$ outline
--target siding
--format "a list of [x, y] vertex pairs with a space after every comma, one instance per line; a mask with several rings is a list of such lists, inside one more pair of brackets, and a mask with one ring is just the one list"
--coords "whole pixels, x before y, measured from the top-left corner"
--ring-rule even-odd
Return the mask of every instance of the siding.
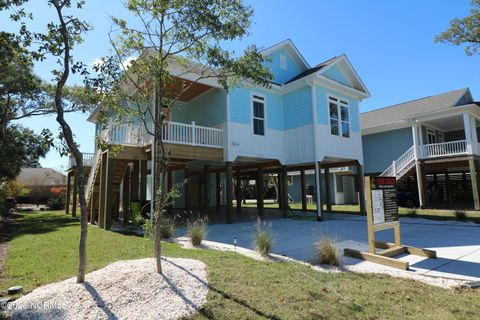
[[324, 72], [323, 75], [333, 80], [343, 84], [347, 86], [352, 87], [351, 83], [344, 74], [341, 70], [338, 65], [334, 65]]
[[283, 99], [285, 124], [284, 126], [286, 130], [296, 128], [303, 126], [312, 124], [312, 102], [311, 91], [309, 86], [305, 86], [305, 87], [289, 93], [285, 95]]
[[226, 120], [226, 92], [222, 89], [215, 88], [210, 90], [198, 97], [186, 103], [177, 104], [173, 107], [171, 119], [175, 122], [188, 123], [195, 121], [197, 125], [212, 127], [216, 127], [225, 122]]
[[362, 136], [364, 164], [364, 170], [366, 174], [378, 173], [383, 171], [395, 160], [413, 145], [412, 132], [412, 128], [403, 128], [405, 129], [394, 130], [386, 132]]
[[[299, 74], [303, 71], [302, 67], [298, 65], [284, 48], [282, 48], [267, 56], [272, 60], [265, 63], [266, 67], [270, 68], [273, 76], [273, 82], [281, 84], [286, 82]], [[286, 59], [286, 68], [282, 68], [280, 61], [283, 55]]]

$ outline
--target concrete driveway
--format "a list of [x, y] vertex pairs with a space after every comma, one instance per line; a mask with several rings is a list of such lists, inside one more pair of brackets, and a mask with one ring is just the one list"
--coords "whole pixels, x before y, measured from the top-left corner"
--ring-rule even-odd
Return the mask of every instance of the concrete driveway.
[[[411, 218], [401, 218], [401, 235], [403, 244], [436, 250], [438, 258], [432, 259], [411, 255], [402, 255], [399, 259], [409, 261], [411, 272], [426, 275], [465, 280], [480, 280], [480, 225], [469, 222], [445, 221], [439, 221]], [[289, 219], [273, 219], [268, 221], [276, 240], [273, 248], [273, 252], [291, 257], [300, 260], [311, 260], [313, 256], [313, 243], [319, 239], [321, 235], [327, 235], [336, 239], [341, 253], [345, 247], [367, 251], [367, 226], [365, 217], [345, 214], [329, 214], [325, 222], [307, 221], [301, 221]], [[255, 228], [255, 221], [231, 224], [210, 224], [207, 240], [230, 244], [237, 238], [238, 247], [252, 248], [252, 238]], [[393, 242], [393, 229], [376, 233], [377, 240]], [[352, 265], [369, 264], [371, 263], [343, 256], [343, 263]]]

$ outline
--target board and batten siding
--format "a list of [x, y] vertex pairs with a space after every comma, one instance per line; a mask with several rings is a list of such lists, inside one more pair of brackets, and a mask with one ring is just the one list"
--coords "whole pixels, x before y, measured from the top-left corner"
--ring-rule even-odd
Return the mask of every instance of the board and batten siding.
[[362, 137], [363, 142], [364, 170], [365, 174], [375, 174], [383, 172], [395, 160], [409, 149], [413, 145], [412, 130], [409, 126], [408, 128], [406, 128], [379, 133], [366, 135]]

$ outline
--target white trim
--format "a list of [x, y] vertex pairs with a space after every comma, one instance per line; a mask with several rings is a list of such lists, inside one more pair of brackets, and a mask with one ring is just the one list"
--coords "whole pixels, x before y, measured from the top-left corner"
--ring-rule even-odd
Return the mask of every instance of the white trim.
[[[327, 109], [329, 124], [330, 131], [330, 135], [331, 135], [346, 139], [350, 139], [351, 137], [351, 117], [350, 106], [349, 102], [342, 98], [333, 94], [327, 93], [326, 97], [327, 103]], [[331, 120], [336, 120], [332, 118], [331, 119], [330, 111], [330, 103], [334, 103], [337, 107], [338, 119], [336, 119], [338, 123], [338, 135], [333, 134], [331, 131], [332, 130], [331, 125]], [[348, 122], [344, 121], [342, 121], [341, 114], [341, 108], [342, 106], [347, 107], [348, 115]], [[344, 122], [348, 123], [349, 129], [349, 136], [347, 137], [343, 136], [343, 133], [342, 122]], [[330, 102], [331, 98], [337, 100], [336, 102], [334, 101]], [[344, 102], [346, 103], [342, 103], [342, 101]]]
[[[338, 57], [333, 61], [326, 67], [319, 70], [318, 73], [321, 74], [325, 73], [327, 71], [335, 65], [336, 65], [340, 62], [344, 62], [347, 66], [353, 76], [354, 80], [356, 80], [362, 89], [363, 90], [360, 90], [353, 88], [352, 89], [356, 90], [365, 94], [369, 97], [370, 93], [365, 85], [357, 73], [348, 59], [345, 54], [343, 54], [339, 57]], [[349, 78], [348, 74], [346, 78]]]
[[[256, 136], [261, 136], [265, 137], [266, 136], [267, 128], [267, 99], [266, 95], [258, 93], [254, 91], [250, 91], [250, 109], [252, 113], [251, 114], [251, 122], [252, 134]], [[257, 102], [263, 103], [264, 115], [263, 119], [258, 117], [254, 117], [254, 107], [253, 103], [256, 101]], [[261, 134], [256, 134], [254, 131], [254, 119], [263, 120], [264, 127], [263, 130], [263, 135]], [[259, 97], [264, 99], [263, 100], [255, 98], [254, 96], [255, 96]]]
[[260, 52], [264, 55], [268, 55], [285, 46], [289, 46], [290, 48], [296, 55], [297, 61], [298, 59], [301, 64], [303, 64], [304, 69], [308, 69], [311, 67], [293, 43], [291, 39], [286, 39], [263, 50]]
[[[428, 144], [433, 144], [437, 143], [436, 138], [436, 133], [435, 129], [431, 128], [432, 127], [425, 126], [426, 130], [427, 145]], [[432, 142], [428, 139], [431, 137], [433, 137], [433, 141]], [[422, 130], [422, 134], [423, 136], [423, 132]]]
[[347, 86], [339, 82], [333, 80], [318, 73], [313, 74], [317, 77], [317, 81], [323, 86], [328, 87], [335, 90], [340, 91], [345, 94], [354, 98], [362, 100], [362, 99], [370, 97], [370, 95], [357, 89]]

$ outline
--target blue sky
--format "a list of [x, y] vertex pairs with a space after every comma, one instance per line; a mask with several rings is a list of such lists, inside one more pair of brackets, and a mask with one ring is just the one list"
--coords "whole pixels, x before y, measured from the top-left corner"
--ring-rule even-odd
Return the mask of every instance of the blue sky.
[[[455, 17], [463, 17], [469, 13], [470, 4], [468, 0], [412, 0], [394, 1], [372, 0], [323, 0], [319, 1], [311, 0], [247, 0], [255, 12], [250, 36], [237, 43], [228, 44], [231, 49], [240, 50], [249, 44], [266, 47], [288, 38], [292, 40], [309, 63], [313, 65], [345, 52], [373, 96], [361, 103], [361, 112], [468, 86], [476, 99], [480, 99], [480, 80], [477, 73], [480, 68], [480, 56], [466, 57], [463, 48], [433, 43], [434, 36], [447, 28], [450, 20]], [[81, 16], [95, 28], [87, 34], [85, 42], [73, 53], [87, 63], [91, 63], [98, 57], [109, 54], [108, 33], [110, 29], [110, 15], [128, 18], [128, 14], [119, 0], [108, 0], [98, 1], [88, 0]], [[67, 116], [83, 152], [92, 152], [94, 147], [94, 126], [86, 121], [87, 115], [78, 114]], [[31, 1], [37, 20], [31, 24], [35, 28], [41, 28], [53, 15], [52, 9], [38, 1]], [[23, 121], [23, 125], [38, 131], [46, 127], [52, 130], [58, 130], [54, 116], [33, 118]], [[52, 150], [40, 163], [44, 166], [62, 170], [67, 161]], [[36, 66], [36, 71], [43, 79], [50, 79], [53, 62], [47, 61]], [[16, 27], [7, 20], [5, 14], [0, 14], [1, 28], [13, 32]], [[77, 80], [72, 79], [70, 85]]]

